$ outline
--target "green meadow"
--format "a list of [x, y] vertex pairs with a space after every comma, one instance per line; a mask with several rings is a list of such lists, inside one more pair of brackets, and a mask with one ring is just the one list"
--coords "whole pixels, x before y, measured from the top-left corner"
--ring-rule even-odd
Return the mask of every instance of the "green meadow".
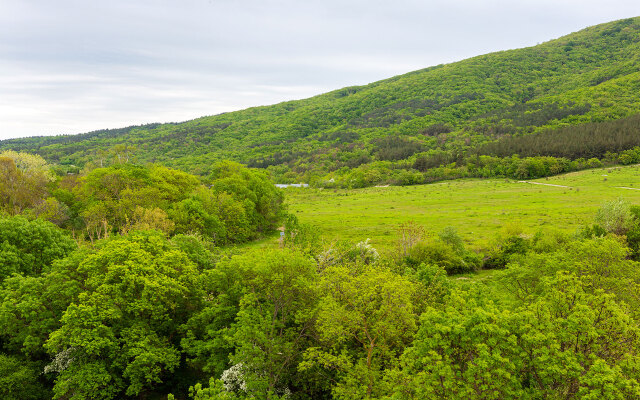
[[289, 212], [294, 213], [301, 222], [315, 226], [327, 242], [343, 239], [358, 241], [370, 238], [373, 245], [382, 248], [389, 248], [396, 242], [398, 224], [412, 221], [424, 227], [426, 231], [434, 234], [449, 226], [454, 227], [471, 248], [481, 248], [499, 232], [510, 226], [530, 235], [541, 229], [550, 228], [572, 232], [587, 224], [591, 224], [597, 210], [603, 202], [621, 197], [633, 204], [640, 204], [640, 167], [636, 166], [596, 169], [524, 182], [504, 179], [476, 179], [449, 181], [425, 185], [404, 187], [395, 186], [358, 189], [311, 189], [291, 188], [285, 189]]

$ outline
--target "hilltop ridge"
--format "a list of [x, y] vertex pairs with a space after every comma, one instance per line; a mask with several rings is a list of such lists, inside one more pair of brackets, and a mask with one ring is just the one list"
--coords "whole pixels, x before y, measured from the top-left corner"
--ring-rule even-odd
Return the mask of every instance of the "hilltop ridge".
[[[94, 160], [98, 151], [120, 145], [134, 148], [138, 162], [155, 162], [203, 175], [208, 174], [211, 163], [224, 159], [235, 160], [252, 167], [266, 168], [280, 181], [310, 180], [342, 175], [354, 168], [381, 168], [420, 171], [417, 161], [427, 159], [435, 167], [448, 165], [472, 154], [482, 154], [482, 146], [502, 140], [585, 124], [598, 124], [608, 121], [621, 121], [640, 112], [640, 18], [636, 17], [594, 26], [536, 46], [487, 54], [448, 64], [434, 66], [365, 85], [348, 87], [309, 98], [200, 118], [182, 123], [156, 124], [93, 132], [74, 136], [41, 137], [0, 141], [0, 148], [38, 153], [53, 163], [82, 166]], [[619, 151], [639, 144], [632, 141], [615, 149]]]

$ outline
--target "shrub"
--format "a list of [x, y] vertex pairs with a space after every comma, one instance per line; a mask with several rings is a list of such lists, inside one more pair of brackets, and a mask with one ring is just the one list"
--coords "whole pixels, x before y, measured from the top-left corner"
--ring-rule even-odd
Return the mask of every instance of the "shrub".
[[633, 220], [633, 215], [631, 211], [631, 205], [620, 197], [616, 200], [609, 201], [604, 203], [597, 212], [595, 219], [595, 222], [607, 231], [607, 232], [622, 235], [626, 233], [632, 226]]
[[520, 235], [513, 235], [506, 239], [486, 257], [483, 264], [483, 268], [488, 269], [497, 269], [504, 268], [510, 260], [511, 257], [516, 254], [524, 254], [529, 250], [530, 244], [526, 238]]
[[[416, 268], [421, 264], [434, 264], [443, 267], [449, 275], [470, 272], [476, 268], [475, 262], [467, 262], [464, 257], [457, 253], [452, 246], [441, 240], [434, 240], [432, 241], [419, 243], [409, 249], [407, 256], [405, 258], [405, 263], [411, 267]], [[473, 261], [470, 257], [468, 261]]]

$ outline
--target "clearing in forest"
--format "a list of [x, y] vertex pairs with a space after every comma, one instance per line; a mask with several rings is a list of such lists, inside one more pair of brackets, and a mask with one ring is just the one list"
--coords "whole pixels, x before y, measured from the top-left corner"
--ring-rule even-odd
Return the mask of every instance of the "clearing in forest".
[[640, 168], [636, 166], [588, 170], [554, 177], [528, 181], [529, 185], [514, 180], [496, 179], [473, 179], [442, 182], [418, 186], [354, 189], [286, 189], [286, 198], [289, 205], [289, 211], [296, 214], [301, 222], [311, 224], [318, 228], [325, 239], [330, 241], [338, 238], [358, 241], [370, 238], [373, 245], [382, 248], [387, 248], [393, 245], [396, 239], [396, 227], [401, 223], [412, 221], [424, 226], [427, 231], [436, 233], [448, 226], [453, 226], [471, 247], [481, 247], [507, 224], [519, 224], [526, 233], [533, 233], [542, 228], [554, 228], [570, 232], [586, 224], [591, 224], [596, 211], [603, 202], [621, 197], [633, 204], [640, 204], [640, 192], [627, 189], [640, 188]]

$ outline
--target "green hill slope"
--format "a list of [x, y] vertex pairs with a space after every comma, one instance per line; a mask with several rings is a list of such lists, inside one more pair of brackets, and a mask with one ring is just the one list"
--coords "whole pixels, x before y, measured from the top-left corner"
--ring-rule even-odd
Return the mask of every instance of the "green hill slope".
[[[640, 18], [632, 18], [596, 26], [532, 47], [483, 55], [454, 63], [432, 67], [362, 86], [345, 88], [307, 99], [202, 118], [178, 124], [158, 124], [95, 132], [74, 136], [42, 137], [1, 141], [0, 148], [35, 152], [54, 162], [81, 166], [102, 157], [99, 152], [121, 145], [133, 146], [140, 162], [156, 162], [201, 174], [207, 174], [209, 166], [215, 160], [230, 159], [255, 167], [269, 168], [278, 180], [321, 179], [343, 175], [350, 169], [369, 166], [416, 171], [416, 160], [437, 158], [445, 164], [477, 152], [481, 146], [505, 137], [514, 137], [582, 124], [593, 124], [630, 117], [640, 111]], [[632, 141], [623, 146], [628, 147], [640, 144]], [[635, 124], [625, 123], [623, 131]]]

